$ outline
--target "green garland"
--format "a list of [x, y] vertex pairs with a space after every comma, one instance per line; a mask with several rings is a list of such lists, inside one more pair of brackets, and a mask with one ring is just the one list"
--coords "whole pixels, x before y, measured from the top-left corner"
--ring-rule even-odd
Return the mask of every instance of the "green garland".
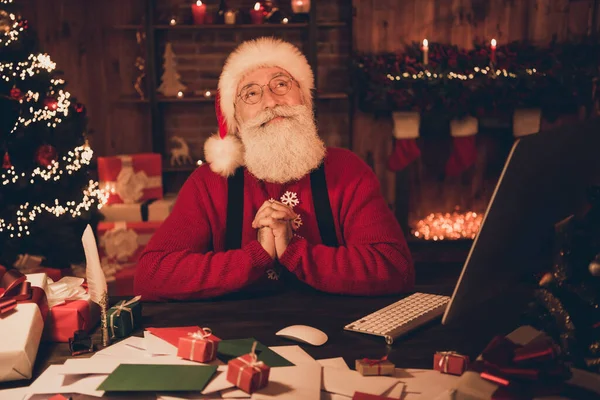
[[356, 55], [354, 65], [356, 89], [360, 109], [366, 112], [378, 114], [402, 111], [434, 112], [445, 118], [459, 118], [469, 115], [477, 116], [509, 112], [517, 108], [542, 108], [545, 118], [553, 120], [561, 114], [573, 113], [581, 106], [591, 106], [600, 96], [599, 84], [600, 46], [596, 43], [588, 42], [557, 44], [542, 48], [519, 42], [497, 47], [495, 64], [491, 59], [491, 51], [488, 45], [476, 44], [471, 51], [454, 46], [435, 43], [429, 44], [428, 65], [423, 65], [423, 52], [416, 42], [399, 53], [389, 53]]

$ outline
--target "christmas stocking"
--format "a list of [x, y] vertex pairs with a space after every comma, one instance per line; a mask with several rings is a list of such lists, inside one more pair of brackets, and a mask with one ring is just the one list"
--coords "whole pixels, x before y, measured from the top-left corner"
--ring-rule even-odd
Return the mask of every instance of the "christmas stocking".
[[420, 114], [417, 112], [393, 112], [394, 128], [394, 148], [392, 153], [388, 160], [387, 165], [388, 169], [395, 172], [402, 170], [419, 157], [421, 153], [416, 141], [419, 135], [420, 119]]
[[452, 139], [452, 150], [445, 169], [446, 175], [452, 177], [458, 176], [475, 164], [477, 155], [476, 144], [476, 134], [478, 130], [478, 122], [476, 118], [470, 116], [460, 120], [451, 120], [450, 127]]

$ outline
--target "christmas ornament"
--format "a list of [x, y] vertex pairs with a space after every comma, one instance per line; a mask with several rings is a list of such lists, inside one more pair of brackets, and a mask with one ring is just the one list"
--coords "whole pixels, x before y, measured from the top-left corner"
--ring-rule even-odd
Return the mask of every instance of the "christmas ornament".
[[36, 152], [35, 157], [35, 161], [40, 165], [44, 167], [51, 166], [53, 162], [57, 161], [58, 157], [56, 149], [52, 146], [47, 144], [39, 147]]
[[4, 31], [5, 33], [9, 32], [12, 26], [12, 20], [11, 20], [9, 15], [6, 11], [2, 10], [0, 10], [0, 31]]
[[134, 65], [138, 72], [138, 75], [134, 84], [134, 88], [142, 100], [145, 99], [144, 92], [142, 88], [142, 84], [144, 79], [146, 75], [145, 70], [145, 58], [140, 54], [143, 54], [141, 50], [145, 48], [145, 42], [146, 36], [143, 31], [136, 31], [136, 39], [140, 53], [136, 58]]
[[589, 270], [591, 275], [595, 277], [600, 277], [600, 255], [598, 255], [589, 265]]
[[6, 169], [10, 169], [12, 166], [8, 152], [5, 152], [5, 154], [3, 160], [3, 168]]
[[23, 97], [21, 90], [15, 87], [13, 87], [10, 91], [10, 97], [16, 100], [21, 100]]
[[46, 107], [50, 110], [55, 111], [58, 107], [58, 103], [56, 99], [50, 97], [46, 97], [48, 98], [45, 98], [43, 103], [45, 107]]

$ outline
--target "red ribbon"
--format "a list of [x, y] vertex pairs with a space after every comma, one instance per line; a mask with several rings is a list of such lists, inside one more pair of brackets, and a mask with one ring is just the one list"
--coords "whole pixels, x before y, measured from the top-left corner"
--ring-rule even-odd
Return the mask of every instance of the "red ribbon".
[[377, 375], [381, 375], [381, 364], [386, 361], [387, 361], [388, 357], [387, 355], [379, 359], [374, 359], [364, 358], [360, 361], [368, 365], [368, 366], [372, 366], [377, 365], [378, 367], [378, 371]]
[[14, 309], [18, 303], [33, 303], [37, 304], [40, 310], [43, 320], [45, 320], [48, 310], [48, 305], [45, 292], [40, 287], [32, 287], [30, 282], [28, 282], [26, 276], [17, 270], [8, 270], [0, 265], [0, 315]]

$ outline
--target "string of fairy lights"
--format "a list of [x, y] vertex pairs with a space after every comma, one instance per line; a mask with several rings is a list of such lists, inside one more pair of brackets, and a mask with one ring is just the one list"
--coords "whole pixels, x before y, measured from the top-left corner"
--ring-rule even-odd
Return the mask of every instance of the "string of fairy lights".
[[[29, 224], [42, 214], [47, 213], [58, 217], [69, 215], [73, 218], [81, 217], [83, 212], [89, 211], [96, 203], [99, 208], [107, 202], [109, 193], [100, 189], [98, 182], [91, 179], [82, 191], [80, 200], [62, 203], [56, 198], [53, 203], [32, 204], [28, 202], [19, 206], [14, 219], [0, 218], [0, 231], [12, 239], [30, 235]], [[50, 88], [44, 102], [40, 104], [41, 94], [31, 91], [11, 97], [19, 102], [26, 113], [22, 113], [17, 119], [10, 133], [15, 133], [19, 127], [27, 127], [34, 123], [45, 122], [49, 128], [55, 128], [68, 117], [71, 104], [70, 93], [58, 88], [66, 82], [61, 79], [52, 78]], [[64, 176], [68, 176], [90, 164], [93, 156], [93, 151], [87, 144], [75, 147], [59, 160], [53, 160], [47, 167], [36, 167], [30, 174], [18, 171], [11, 165], [0, 174], [0, 184], [4, 186], [13, 185], [22, 180], [28, 180], [30, 184], [45, 181], [58, 181]], [[57, 66], [47, 54], [39, 54], [30, 54], [27, 60], [20, 62], [0, 63], [0, 80], [16, 83], [29, 79], [41, 73], [52, 73]], [[0, 45], [7, 45], [19, 39], [19, 34], [26, 29], [26, 24], [21, 23], [14, 14], [8, 14], [9, 21], [8, 28], [0, 38]], [[11, 4], [14, 0], [0, 0], [0, 4]]]
[[[467, 80], [474, 79], [478, 74], [491, 76], [495, 75], [499, 77], [501, 76], [509, 78], [517, 78], [516, 74], [505, 69], [491, 69], [489, 66], [484, 68], [474, 67], [472, 72], [468, 74], [463, 74], [452, 72], [450, 72], [445, 75], [443, 73], [432, 73], [429, 71], [421, 71], [415, 74], [410, 74], [406, 71], [400, 75], [393, 75], [388, 73], [386, 76], [390, 81], [409, 80], [416, 80], [429, 79], [427, 80], [443, 79], [446, 75], [448, 79], [454, 79]], [[525, 70], [528, 75], [544, 75], [537, 72], [535, 68]]]

